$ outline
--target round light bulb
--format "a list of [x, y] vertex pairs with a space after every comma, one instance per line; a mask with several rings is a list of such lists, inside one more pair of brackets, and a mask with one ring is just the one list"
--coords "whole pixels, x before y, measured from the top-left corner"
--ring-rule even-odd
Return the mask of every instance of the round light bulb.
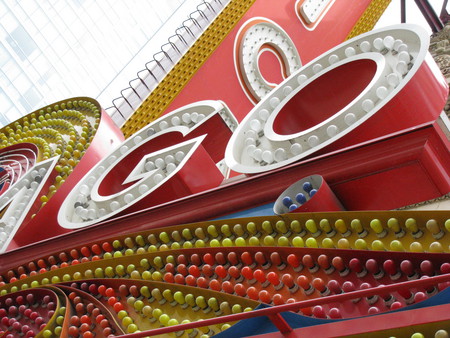
[[371, 44], [367, 41], [363, 41], [362, 43], [361, 41], [360, 47], [361, 51], [365, 53], [368, 52], [370, 52], [371, 48]]

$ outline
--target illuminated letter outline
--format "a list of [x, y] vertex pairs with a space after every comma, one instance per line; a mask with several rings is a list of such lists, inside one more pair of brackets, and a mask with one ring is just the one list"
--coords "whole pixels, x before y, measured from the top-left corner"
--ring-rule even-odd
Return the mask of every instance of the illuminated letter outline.
[[[249, 20], [242, 25], [237, 33], [234, 45], [234, 60], [236, 73], [242, 88], [249, 100], [254, 104], [258, 102], [272, 90], [277, 86], [277, 84], [268, 82], [262, 75], [258, 65], [258, 59], [262, 53], [268, 51], [273, 53], [277, 58], [280, 64], [283, 74], [283, 78], [285, 78], [301, 67], [301, 60], [295, 45], [287, 33], [277, 24], [268, 18], [260, 17], [256, 17]], [[249, 39], [249, 35], [253, 35], [257, 37], [257, 41]], [[269, 33], [275, 31], [276, 37], [270, 37]], [[258, 39], [258, 31], [265, 32]], [[280, 36], [281, 42], [276, 40]], [[249, 73], [253, 75], [249, 79]], [[248, 46], [251, 41], [252, 46]]]
[[[257, 173], [269, 171], [297, 161], [327, 146], [359, 126], [373, 115], [396, 95], [411, 79], [425, 59], [428, 51], [429, 39], [426, 33], [421, 27], [414, 25], [396, 25], [360, 35], [330, 50], [312, 61], [290, 76], [252, 109], [239, 126], [231, 138], [226, 150], [225, 161], [232, 170], [242, 173]], [[278, 114], [291, 98], [314, 80], [340, 65], [363, 59], [373, 60], [377, 65], [377, 69], [371, 82], [352, 102], [329, 118], [313, 127], [292, 135], [279, 135], [273, 129], [273, 124]], [[264, 159], [274, 159], [270, 163]]]
[[[157, 137], [174, 132], [178, 132], [185, 136], [197, 128], [204, 122], [216, 114], [220, 115], [230, 129], [234, 130], [237, 125], [237, 120], [223, 103], [219, 101], [201, 101], [180, 108], [156, 120], [126, 140], [92, 168], [71, 191], [62, 204], [58, 214], [58, 223], [65, 229], [76, 229], [95, 224], [119, 213], [141, 200], [163, 185], [181, 169], [201, 144], [206, 134], [151, 153], [144, 156], [126, 178], [122, 184], [135, 183], [117, 193], [102, 197], [98, 192], [99, 187], [107, 174], [114, 170], [115, 166], [129, 154], [145, 143], [150, 142]], [[170, 156], [170, 162], [166, 162], [163, 168], [154, 167], [157, 158], [166, 159]], [[146, 168], [146, 164], [152, 161], [152, 165]], [[168, 163], [174, 164], [170, 171]], [[193, 121], [193, 114], [196, 114], [195, 121]], [[189, 120], [185, 114], [190, 115]]]
[[0, 253], [5, 251], [32, 208], [53, 170], [59, 159], [59, 155], [38, 163], [27, 171], [24, 175], [3, 194], [0, 200], [0, 210], [6, 209], [0, 219], [0, 232], [4, 232], [7, 237], [3, 240], [0, 239]]

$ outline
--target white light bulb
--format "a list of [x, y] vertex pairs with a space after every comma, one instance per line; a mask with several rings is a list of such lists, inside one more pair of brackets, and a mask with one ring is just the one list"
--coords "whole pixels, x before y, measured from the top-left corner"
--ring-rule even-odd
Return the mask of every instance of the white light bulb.
[[356, 118], [355, 114], [351, 113], [349, 113], [345, 115], [344, 119], [345, 123], [349, 126], [356, 122]]
[[112, 201], [110, 204], [110, 209], [113, 211], [115, 211], [119, 209], [120, 207], [120, 203], [117, 201]]
[[398, 47], [398, 51], [399, 53], [404, 51], [408, 51], [408, 47], [407, 45], [403, 43], [404, 44], [400, 44]]
[[154, 175], [153, 179], [155, 184], [158, 184], [164, 180], [164, 176], [163, 175], [158, 173], [159, 174]]
[[175, 157], [173, 155], [169, 154], [170, 155], [166, 155], [166, 157], [164, 159], [166, 164], [173, 163], [175, 163]]
[[411, 60], [410, 55], [407, 51], [403, 51], [398, 54], [398, 60], [401, 61], [406, 62], [404, 63], [409, 63]]
[[133, 141], [135, 145], [139, 144], [142, 140], [142, 137], [138, 135], [139, 136], [134, 137]]
[[87, 219], [88, 217], [88, 209], [84, 208], [82, 208], [79, 213], [79, 216], [83, 219]]
[[299, 143], [295, 143], [290, 146], [290, 151], [294, 156], [299, 155], [302, 151], [302, 147]]
[[187, 124], [189, 124], [191, 122], [191, 118], [189, 113], [184, 113], [182, 116], [182, 121]]
[[365, 52], [369, 52], [371, 49], [371, 44], [367, 41], [363, 41], [362, 43], [361, 41], [360, 47], [361, 51], [365, 53]]
[[134, 199], [134, 197], [131, 193], [127, 193], [126, 195], [125, 193], [124, 200], [126, 204], [127, 204], [131, 203]]
[[339, 61], [339, 57], [335, 54], [333, 54], [329, 56], [328, 61], [330, 65], [331, 65]]
[[258, 162], [260, 162], [262, 159], [262, 150], [258, 148], [256, 148], [253, 152], [252, 157]]
[[356, 55], [356, 50], [352, 47], [348, 47], [345, 49], [345, 53], [346, 57], [350, 57]]
[[192, 122], [197, 123], [198, 119], [198, 114], [197, 112], [193, 112], [191, 115], [191, 118]]
[[311, 135], [308, 139], [308, 145], [309, 143], [310, 147], [314, 147], [318, 145], [319, 144], [319, 140], [318, 136], [314, 135]]
[[108, 160], [109, 164], [111, 164], [115, 162], [117, 158], [115, 155], [113, 155], [109, 157]]
[[179, 151], [175, 154], [175, 158], [177, 162], [181, 162], [184, 158], [185, 157], [185, 153], [183, 151]]
[[138, 188], [138, 190], [141, 195], [147, 192], [148, 190], [148, 186], [145, 184], [141, 184]]
[[271, 151], [267, 150], [263, 152], [262, 153], [262, 160], [267, 163], [269, 164], [273, 162], [273, 153]]
[[250, 127], [253, 131], [258, 132], [262, 129], [262, 125], [260, 121], [258, 119], [254, 119], [250, 121]]
[[323, 68], [324, 67], [320, 64], [317, 64], [313, 65], [313, 72], [316, 74], [320, 72]]
[[392, 36], [387, 36], [383, 39], [383, 43], [385, 47], [386, 48], [390, 50], [393, 48], [395, 40], [394, 39]]
[[303, 84], [307, 79], [307, 76], [303, 74], [302, 74], [297, 77], [297, 81], [299, 85]]
[[152, 161], [147, 161], [144, 166], [144, 168], [147, 172], [155, 169], [156, 168], [154, 162]]
[[96, 216], [96, 210], [92, 208], [90, 208], [89, 210], [88, 208], [87, 218], [90, 219], [94, 219], [98, 218]]
[[120, 148], [120, 152], [121, 154], [125, 154], [128, 150], [128, 146], [124, 145], [121, 147]]
[[384, 47], [383, 39], [379, 38], [375, 38], [373, 42], [373, 44], [374, 48], [378, 51], [381, 51]]
[[403, 61], [399, 61], [396, 66], [396, 70], [401, 74], [404, 75], [408, 73], [408, 67], [407, 63]]
[[280, 162], [284, 161], [287, 157], [285, 149], [281, 148], [277, 148], [274, 153], [274, 157], [275, 161]]
[[395, 87], [400, 83], [400, 81], [399, 77], [396, 73], [392, 73], [387, 76], [387, 81], [390, 86]]
[[253, 154], [256, 148], [256, 146], [254, 145], [248, 145], [245, 149], [245, 154], [250, 157], [253, 157]]
[[[261, 120], [266, 121], [268, 118], [270, 114], [268, 110], [266, 109], [261, 109], [258, 114]], [[255, 136], [256, 138], [256, 134], [255, 132]]]
[[244, 142], [245, 146], [254, 145], [256, 145], [256, 143], [255, 139], [251, 138], [246, 138]]
[[382, 100], [382, 99], [386, 98], [389, 93], [388, 89], [386, 87], [382, 86], [381, 86], [376, 89], [376, 94], [378, 98]]
[[175, 163], [170, 163], [168, 164], [166, 169], [169, 174], [175, 171], [176, 167], [177, 167]]
[[103, 217], [107, 215], [107, 212], [105, 208], [100, 208], [98, 211], [98, 216], [99, 218]]
[[155, 161], [155, 165], [158, 169], [162, 169], [165, 168], [166, 165], [164, 160], [161, 158], [157, 158]]
[[367, 99], [362, 102], [362, 109], [366, 112], [367, 112], [371, 111], [374, 107], [374, 103], [371, 99]]
[[338, 134], [339, 131], [336, 125], [331, 125], [327, 127], [327, 135], [330, 137], [332, 137]]
[[149, 128], [147, 131], [147, 136], [149, 137], [155, 134], [155, 132], [154, 128]]
[[44, 168], [40, 168], [39, 171], [39, 175], [44, 176], [47, 170]]
[[79, 191], [82, 195], [87, 196], [89, 193], [89, 188], [86, 184], [82, 184], [79, 189]]
[[160, 129], [163, 130], [168, 128], [169, 126], [168, 122], [164, 120], [165, 121], [161, 121], [159, 124]]
[[284, 96], [288, 96], [292, 91], [292, 87], [288, 86], [285, 86], [282, 91], [283, 91]]
[[270, 105], [272, 108], [276, 108], [280, 103], [280, 101], [278, 97], [272, 97], [269, 101]]
[[181, 121], [179, 117], [178, 116], [174, 116], [171, 118], [171, 122], [173, 126], [179, 126], [181, 123]]

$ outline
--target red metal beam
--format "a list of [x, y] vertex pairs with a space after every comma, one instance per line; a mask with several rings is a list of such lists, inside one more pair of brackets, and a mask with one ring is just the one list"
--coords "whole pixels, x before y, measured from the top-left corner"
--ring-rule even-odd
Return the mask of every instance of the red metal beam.
[[419, 8], [422, 14], [426, 20], [433, 32], [437, 32], [443, 29], [444, 26], [442, 22], [431, 6], [428, 0], [415, 0], [416, 4]]
[[[368, 297], [382, 293], [384, 294], [404, 289], [424, 287], [450, 281], [450, 274], [445, 274], [428, 278], [403, 282], [390, 285], [382, 286], [324, 297], [307, 300], [289, 304], [285, 304], [262, 309], [214, 318], [206, 319], [205, 320], [150, 330], [119, 336], [120, 337], [135, 338], [165, 334], [172, 332], [181, 331], [206, 326], [264, 316], [270, 317], [276, 315], [280, 316], [280, 312], [292, 311], [296, 312], [301, 309], [334, 302], [337, 303], [357, 298]], [[280, 332], [284, 334], [293, 331], [284, 326], [280, 326], [276, 325]]]

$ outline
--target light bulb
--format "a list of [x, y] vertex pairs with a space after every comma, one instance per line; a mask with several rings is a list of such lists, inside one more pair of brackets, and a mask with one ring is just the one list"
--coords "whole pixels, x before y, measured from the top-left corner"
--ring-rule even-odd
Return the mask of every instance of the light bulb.
[[[266, 121], [268, 118], [270, 114], [268, 110], [266, 109], [261, 109], [258, 114], [261, 120]], [[255, 132], [255, 137], [253, 138], [256, 138], [256, 134]]]
[[113, 211], [115, 211], [119, 209], [120, 207], [120, 203], [117, 201], [112, 201], [110, 204], [110, 209]]
[[371, 49], [371, 44], [367, 41], [363, 41], [362, 43], [361, 41], [360, 47], [361, 51], [365, 53], [365, 52], [369, 52]]
[[411, 60], [410, 54], [406, 51], [403, 51], [398, 54], [398, 60], [400, 61], [404, 61], [405, 63], [409, 63]]
[[164, 180], [164, 176], [162, 174], [158, 173], [159, 174], [154, 175], [153, 179], [156, 185], [157, 184], [158, 184]]
[[175, 166], [177, 165], [173, 163], [169, 163], [166, 168], [167, 172], [170, 173], [174, 172], [177, 166]]
[[175, 158], [177, 162], [181, 162], [184, 158], [185, 157], [185, 153], [183, 151], [179, 151], [175, 154]]
[[130, 193], [126, 193], [128, 194], [125, 194], [124, 199], [125, 203], [129, 204], [130, 203], [134, 200], [134, 196]]
[[308, 144], [312, 147], [313, 147], [317, 146], [320, 142], [318, 136], [314, 135], [311, 135], [308, 139]]
[[187, 124], [189, 124], [191, 122], [191, 118], [189, 113], [184, 113], [182, 116], [182, 121]]
[[316, 74], [320, 72], [323, 68], [324, 67], [320, 64], [317, 64], [313, 65], [313, 72]]
[[387, 36], [383, 39], [383, 43], [386, 48], [390, 50], [393, 48], [395, 40], [394, 39], [392, 36]]
[[256, 149], [256, 146], [251, 144], [247, 146], [246, 150], [246, 154], [249, 156], [253, 157], [253, 154]]
[[172, 155], [171, 154], [167, 155], [164, 159], [165, 163], [167, 164], [171, 163], [175, 163], [175, 157]]
[[283, 91], [284, 96], [288, 96], [292, 91], [292, 87], [288, 86], [285, 86], [282, 91]]
[[298, 76], [297, 79], [298, 84], [300, 85], [302, 84], [308, 79], [306, 75], [302, 74]]
[[154, 162], [152, 161], [147, 161], [144, 166], [144, 168], [146, 171], [150, 171], [156, 168]]
[[256, 132], [258, 132], [262, 129], [262, 125], [260, 121], [258, 119], [254, 119], [250, 121], [250, 128]]
[[346, 57], [350, 57], [356, 55], [356, 50], [352, 47], [348, 47], [345, 49], [345, 53]]
[[168, 128], [169, 126], [168, 122], [166, 121], [161, 121], [159, 124], [160, 129], [163, 130]]
[[408, 67], [407, 63], [403, 61], [399, 61], [396, 66], [396, 70], [401, 74], [404, 75], [408, 73]]
[[141, 184], [138, 188], [138, 190], [141, 195], [147, 192], [148, 190], [148, 186], [145, 184]]
[[367, 99], [362, 102], [362, 109], [366, 112], [367, 112], [371, 111], [374, 107], [374, 103], [371, 99]]
[[267, 150], [263, 152], [261, 156], [263, 161], [269, 164], [273, 162], [273, 153], [271, 151]]
[[327, 135], [330, 137], [332, 137], [338, 134], [339, 130], [336, 125], [331, 125], [327, 127]]
[[135, 145], [139, 144], [142, 140], [142, 137], [138, 135], [139, 136], [134, 137], [133, 141]]
[[125, 154], [128, 150], [128, 146], [124, 145], [121, 147], [120, 148], [120, 152], [121, 154]]
[[378, 98], [382, 100], [382, 99], [386, 98], [389, 93], [388, 89], [386, 87], [382, 86], [381, 86], [376, 89], [376, 94]]
[[349, 113], [345, 115], [344, 119], [345, 123], [349, 126], [356, 122], [356, 118], [355, 114], [351, 113]]
[[198, 119], [198, 114], [197, 112], [193, 112], [191, 115], [191, 121], [195, 123], [197, 123]]
[[262, 159], [262, 150], [258, 148], [256, 149], [255, 149], [252, 155], [254, 159], [258, 162], [260, 162]]
[[295, 155], [299, 155], [302, 151], [302, 147], [299, 143], [295, 143], [290, 146], [290, 151], [295, 157]]
[[181, 123], [181, 121], [179, 117], [177, 116], [175, 116], [171, 118], [171, 122], [173, 126], [179, 126]]
[[399, 77], [396, 73], [392, 73], [387, 76], [387, 81], [390, 86], [395, 87], [400, 83], [400, 81]]
[[280, 162], [284, 161], [287, 157], [286, 152], [283, 148], [277, 148], [274, 153], [274, 157], [275, 161]]
[[335, 54], [333, 54], [329, 56], [328, 61], [330, 65], [331, 65], [339, 61], [339, 57]]
[[278, 97], [272, 97], [269, 101], [270, 105], [272, 108], [276, 108], [280, 103], [280, 101]]

